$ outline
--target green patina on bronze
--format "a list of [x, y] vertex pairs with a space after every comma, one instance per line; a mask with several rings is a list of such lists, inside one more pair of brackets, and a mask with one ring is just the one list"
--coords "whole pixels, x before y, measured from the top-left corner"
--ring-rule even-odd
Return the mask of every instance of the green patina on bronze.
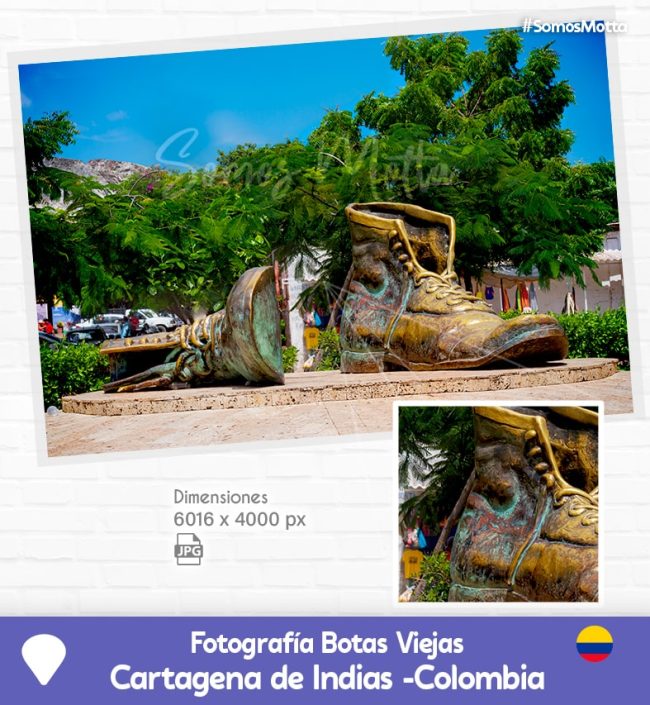
[[107, 341], [100, 350], [110, 356], [111, 380], [103, 389], [107, 392], [126, 392], [165, 388], [176, 382], [198, 385], [208, 385], [233, 380], [237, 380], [266, 384], [284, 384], [281, 348], [280, 317], [275, 293], [272, 267], [258, 267], [245, 272], [230, 292], [224, 309], [169, 333], [159, 333], [118, 340]]
[[562, 328], [552, 316], [527, 314], [504, 322], [487, 303], [458, 285], [454, 269], [455, 223], [453, 217], [416, 206], [387, 202], [352, 204], [345, 209], [352, 235], [353, 274], [343, 313], [341, 328], [342, 373], [376, 372], [388, 369], [429, 370], [469, 368], [499, 362], [545, 361], [561, 359], [567, 355], [567, 341]]
[[475, 408], [475, 481], [459, 523], [452, 550], [450, 601], [596, 601], [598, 597], [598, 418], [596, 412], [580, 408], [558, 407], [539, 409]]

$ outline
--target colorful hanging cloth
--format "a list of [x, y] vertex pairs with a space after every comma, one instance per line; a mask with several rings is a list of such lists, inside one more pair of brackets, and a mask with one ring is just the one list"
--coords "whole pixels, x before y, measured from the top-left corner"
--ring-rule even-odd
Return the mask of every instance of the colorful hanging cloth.
[[537, 303], [535, 287], [532, 281], [529, 286], [529, 296], [530, 306], [533, 311], [538, 311], [538, 303]]
[[500, 280], [501, 296], [501, 308], [503, 312], [508, 312], [511, 308], [511, 306], [506, 288], [504, 287], [503, 280]]
[[520, 282], [518, 286], [518, 293], [519, 293], [522, 310], [530, 309], [530, 302], [526, 286], [524, 282]]

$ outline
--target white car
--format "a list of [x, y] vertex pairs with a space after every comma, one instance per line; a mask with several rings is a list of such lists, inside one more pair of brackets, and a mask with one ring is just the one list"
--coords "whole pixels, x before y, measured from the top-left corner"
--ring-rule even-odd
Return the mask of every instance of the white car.
[[[135, 312], [140, 322], [138, 332], [145, 334], [155, 332], [163, 332], [175, 330], [183, 322], [175, 316], [158, 314], [150, 309], [138, 309]], [[131, 315], [130, 309], [126, 315]]]
[[81, 330], [95, 328], [102, 328], [108, 338], [115, 338], [119, 337], [120, 329], [120, 324], [123, 317], [121, 314], [115, 314], [108, 313], [104, 314], [99, 314], [91, 319], [85, 319], [80, 321], [71, 328], [74, 330]]

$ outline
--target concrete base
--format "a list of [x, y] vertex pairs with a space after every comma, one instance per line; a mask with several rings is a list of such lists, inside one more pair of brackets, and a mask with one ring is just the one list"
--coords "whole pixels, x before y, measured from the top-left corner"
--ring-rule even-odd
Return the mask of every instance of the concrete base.
[[178, 389], [134, 393], [108, 394], [96, 392], [63, 398], [63, 412], [99, 416], [123, 416], [177, 412], [292, 406], [330, 402], [403, 398], [462, 392], [468, 394], [544, 386], [575, 384], [607, 378], [617, 373], [616, 361], [611, 359], [575, 359], [533, 367], [517, 368], [426, 372], [395, 372], [368, 374], [342, 374], [338, 371], [287, 374], [285, 385], [265, 386], [240, 385]]

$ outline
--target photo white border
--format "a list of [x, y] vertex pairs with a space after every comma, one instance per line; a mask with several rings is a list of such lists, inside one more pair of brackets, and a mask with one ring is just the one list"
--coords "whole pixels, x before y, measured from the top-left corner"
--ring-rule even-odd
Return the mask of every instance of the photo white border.
[[[140, 451], [98, 454], [71, 455], [52, 458], [48, 456], [38, 340], [33, 331], [34, 303], [36, 299], [30, 231], [18, 66], [23, 64], [177, 53], [376, 38], [398, 35], [414, 35], [468, 31], [520, 26], [524, 15], [558, 22], [585, 19], [618, 19], [615, 8], [608, 6], [589, 8], [528, 9], [501, 13], [463, 15], [393, 23], [381, 23], [221, 36], [43, 49], [8, 53], [10, 92], [22, 252], [29, 360], [32, 371], [32, 394], [34, 406], [37, 462], [40, 466], [126, 458], [156, 457], [159, 451]], [[619, 203], [619, 215], [624, 227], [620, 230], [628, 320], [628, 338], [630, 351], [633, 413], [608, 416], [611, 422], [645, 418], [637, 303], [632, 262], [632, 238], [623, 234], [631, 225], [628, 177], [622, 121], [622, 100], [620, 86], [620, 66], [615, 48], [619, 35], [610, 34], [606, 38], [610, 99]], [[299, 444], [303, 448], [322, 444], [324, 439], [315, 438], [296, 441], [258, 441], [217, 446], [182, 446], [177, 452], [243, 452], [251, 450], [286, 448], [287, 444]], [[332, 443], [362, 442], [377, 434], [353, 434], [332, 437]], [[388, 438], [391, 434], [381, 434], [380, 439]], [[177, 449], [163, 451], [168, 455]]]
[[[604, 402], [596, 400], [526, 400], [520, 401], [486, 400], [480, 399], [473, 402], [468, 400], [451, 400], [447, 402], [435, 400], [407, 401], [396, 401], [393, 405], [393, 428], [392, 451], [393, 474], [392, 553], [391, 606], [401, 614], [429, 616], [573, 616], [612, 614], [612, 606], [608, 604], [604, 588], [605, 567], [603, 545], [607, 522], [603, 518], [607, 510], [607, 473], [603, 471], [603, 423], [609, 423], [610, 417], [604, 417]], [[439, 603], [417, 602], [411, 603], [399, 602], [400, 555], [399, 508], [399, 409], [403, 407], [469, 407], [473, 406], [518, 407], [530, 408], [555, 406], [566, 407], [577, 407], [590, 406], [598, 408], [599, 421], [598, 436], [599, 510], [598, 572], [599, 590], [599, 602], [449, 602]], [[604, 481], [605, 487], [601, 490]]]

